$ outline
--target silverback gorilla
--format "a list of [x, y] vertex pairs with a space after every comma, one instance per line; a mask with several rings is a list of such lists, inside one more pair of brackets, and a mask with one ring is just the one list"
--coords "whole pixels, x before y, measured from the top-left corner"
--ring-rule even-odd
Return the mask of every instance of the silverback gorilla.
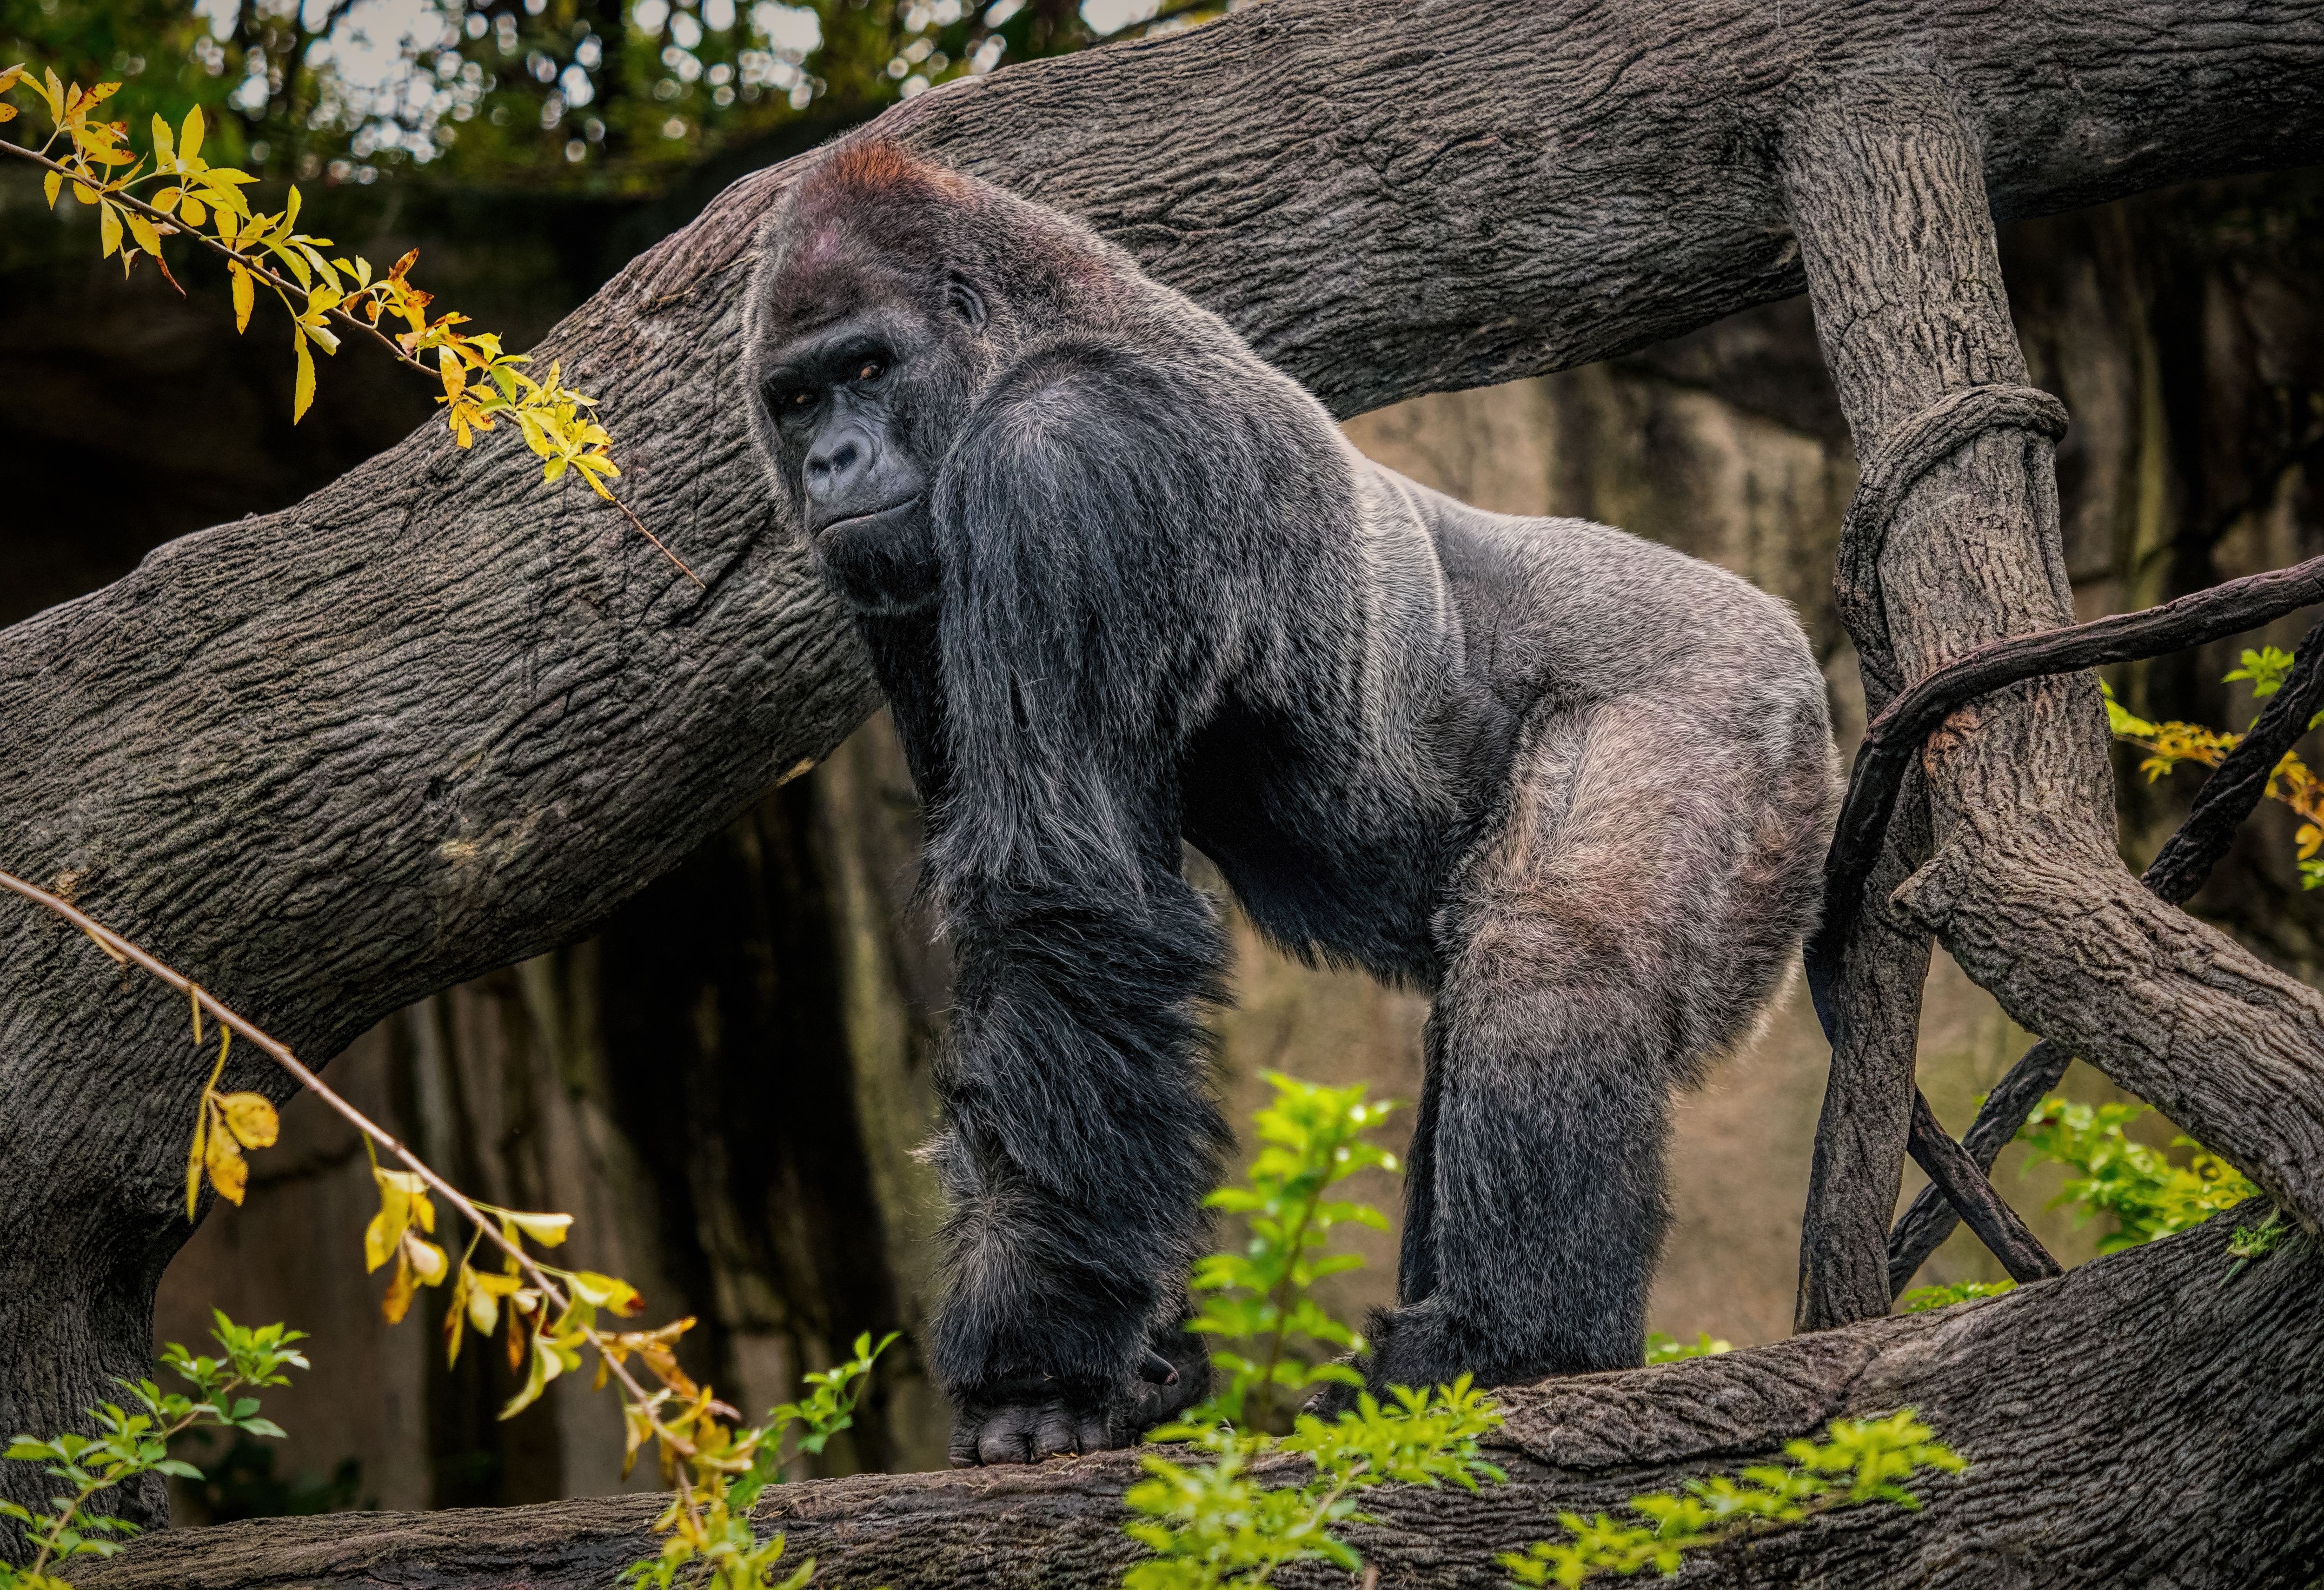
[[1718, 568], [1598, 525], [1472, 510], [1365, 460], [1309, 393], [1259, 360], [1234, 332], [1071, 219], [874, 141], [839, 147], [802, 178], [764, 234], [749, 334], [753, 423], [780, 508], [854, 618], [890, 704], [929, 821], [928, 881], [957, 960], [952, 1039], [937, 1075], [945, 1123], [931, 1150], [950, 1205], [932, 1366], [955, 1407], [954, 1462], [1011, 1463], [1126, 1444], [1207, 1383], [1201, 1342], [1186, 1335], [1185, 1276], [1208, 1238], [1199, 1204], [1229, 1140], [1206, 1085], [1204, 1007], [1222, 995], [1225, 945], [1216, 912], [1182, 877], [1182, 841], [1214, 860], [1253, 922], [1286, 949], [1428, 989], [1425, 1080], [1411, 1145], [1397, 1308], [1373, 1319], [1373, 1383], [1433, 1384], [1469, 1369], [1486, 1385], [1639, 1363], [1648, 1284], [1666, 1222], [1663, 1168], [1669, 1093], [1748, 1032], [1813, 914], [1835, 785], [1823, 684], [1784, 607]]

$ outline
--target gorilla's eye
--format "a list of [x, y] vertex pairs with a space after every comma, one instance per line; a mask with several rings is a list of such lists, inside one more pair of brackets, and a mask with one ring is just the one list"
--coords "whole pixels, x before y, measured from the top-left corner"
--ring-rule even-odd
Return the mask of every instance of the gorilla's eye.
[[813, 404], [816, 400], [816, 393], [810, 390], [802, 389], [795, 391], [788, 396], [786, 405], [793, 411], [803, 410]]
[[868, 382], [877, 380], [884, 372], [884, 365], [876, 360], [867, 360], [862, 364], [854, 378], [858, 382]]

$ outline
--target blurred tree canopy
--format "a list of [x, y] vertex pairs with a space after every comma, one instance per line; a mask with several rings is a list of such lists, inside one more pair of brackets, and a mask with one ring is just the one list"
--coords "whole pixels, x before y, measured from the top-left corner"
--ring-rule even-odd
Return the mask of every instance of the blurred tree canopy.
[[810, 111], [825, 125], [860, 120], [948, 79], [991, 70], [1004, 62], [1067, 52], [1103, 38], [1176, 30], [1232, 7], [1227, 0], [1192, 5], [1156, 0], [0, 0], [0, 67], [21, 60], [80, 82], [122, 81], [115, 113], [138, 128], [157, 111], [174, 124], [198, 104], [214, 126], [213, 155], [275, 179], [362, 184], [413, 173], [479, 185], [520, 180], [615, 192], [656, 188], [677, 169], [777, 130]]

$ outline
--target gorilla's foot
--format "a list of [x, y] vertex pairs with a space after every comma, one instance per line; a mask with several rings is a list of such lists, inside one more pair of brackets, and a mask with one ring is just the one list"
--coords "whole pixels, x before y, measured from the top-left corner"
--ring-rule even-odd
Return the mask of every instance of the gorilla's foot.
[[[1365, 1324], [1371, 1351], [1352, 1362], [1365, 1375], [1368, 1389], [1385, 1402], [1392, 1385], [1427, 1389], [1447, 1384], [1464, 1373], [1480, 1387], [1527, 1383], [1555, 1376], [1634, 1366], [1639, 1362], [1635, 1346], [1626, 1352], [1607, 1346], [1598, 1352], [1562, 1351], [1541, 1342], [1513, 1341], [1455, 1315], [1438, 1296], [1416, 1304], [1371, 1311]], [[1355, 1406], [1357, 1392], [1354, 1387], [1332, 1383], [1322, 1388], [1305, 1403], [1305, 1411], [1329, 1417]]]
[[1134, 1445], [1142, 1432], [1196, 1403], [1208, 1392], [1210, 1374], [1206, 1348], [1200, 1337], [1175, 1331], [1153, 1346], [1140, 1368], [1114, 1387], [1080, 1392], [1049, 1375], [1011, 1377], [957, 1400], [949, 1455], [954, 1467], [1027, 1464]]

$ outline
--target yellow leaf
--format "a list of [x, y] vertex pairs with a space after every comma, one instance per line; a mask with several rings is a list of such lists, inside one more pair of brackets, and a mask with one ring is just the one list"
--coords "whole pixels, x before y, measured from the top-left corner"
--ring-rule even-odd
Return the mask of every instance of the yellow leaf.
[[122, 242], [122, 227], [119, 209], [110, 202], [101, 205], [100, 218], [101, 258], [109, 258], [120, 248]]
[[497, 1323], [499, 1305], [493, 1288], [484, 1283], [486, 1278], [470, 1273], [472, 1279], [465, 1300], [466, 1317], [480, 1334], [490, 1333]]
[[2295, 833], [2296, 854], [2300, 859], [2309, 859], [2316, 854], [2320, 844], [2324, 844], [2324, 829], [2313, 823], [2303, 823]]
[[43, 182], [43, 189], [48, 206], [52, 209], [56, 203], [62, 179], [61, 173], [52, 171], [46, 174]]
[[448, 1272], [448, 1259], [443, 1249], [407, 1230], [403, 1238], [402, 1250], [418, 1277], [425, 1284], [433, 1285], [440, 1283]]
[[160, 234], [154, 225], [141, 215], [130, 211], [124, 217], [127, 225], [138, 244], [147, 253], [159, 255], [161, 249]]
[[633, 1466], [636, 1455], [641, 1446], [652, 1437], [651, 1411], [635, 1403], [624, 1400], [622, 1407], [625, 1448], [621, 1476], [625, 1480]]
[[505, 1227], [513, 1227], [544, 1246], [558, 1246], [565, 1239], [574, 1218], [571, 1215], [501, 1211], [501, 1219]]
[[152, 117], [152, 132], [156, 161], [161, 166], [167, 167], [173, 165], [175, 161], [171, 131], [168, 124], [158, 112]]
[[534, 1342], [530, 1371], [524, 1386], [503, 1409], [498, 1417], [503, 1420], [510, 1419], [537, 1400], [541, 1395], [553, 1371], [549, 1367], [552, 1361], [537, 1338]]
[[244, 1147], [256, 1149], [273, 1145], [279, 1134], [279, 1117], [273, 1104], [263, 1096], [254, 1092], [238, 1092], [222, 1096], [219, 1100], [226, 1125]]
[[445, 1337], [447, 1365], [456, 1365], [468, 1317], [466, 1307], [467, 1293], [466, 1284], [467, 1268], [464, 1264], [451, 1296], [447, 1300], [442, 1328]]
[[376, 1272], [396, 1250], [401, 1233], [401, 1225], [391, 1228], [386, 1209], [376, 1212], [367, 1226], [364, 1239], [367, 1273]]
[[254, 301], [254, 281], [249, 271], [237, 262], [229, 262], [237, 334], [245, 329]]
[[205, 1163], [212, 1184], [222, 1196], [238, 1206], [243, 1202], [247, 1178], [247, 1164], [230, 1133], [214, 1126], [208, 1135]]
[[[0, 124], [14, 119], [18, 113], [14, 107], [0, 101]], [[0, 92], [5, 92], [4, 88]]]
[[187, 1215], [189, 1223], [196, 1218], [202, 1168], [205, 1156], [205, 1142], [208, 1111], [206, 1094], [204, 1099], [198, 1103], [196, 1125], [187, 1161]]
[[199, 228], [206, 223], [207, 212], [200, 201], [189, 195], [180, 203], [178, 213], [181, 218], [193, 227]]
[[196, 156], [202, 143], [205, 129], [204, 118], [200, 109], [198, 106], [189, 110], [183, 121], [179, 143], [180, 158], [190, 160]]
[[642, 1310], [642, 1299], [637, 1289], [624, 1280], [595, 1273], [581, 1272], [568, 1276], [568, 1282], [576, 1297], [591, 1305], [604, 1308], [621, 1315], [633, 1315]]
[[312, 401], [315, 386], [315, 378], [312, 361], [303, 330], [294, 325], [294, 346], [297, 363], [293, 418], [294, 425], [301, 418]]
[[417, 1289], [410, 1263], [399, 1248], [395, 1273], [382, 1300], [382, 1313], [386, 1321], [392, 1325], [399, 1322], [407, 1311]]

